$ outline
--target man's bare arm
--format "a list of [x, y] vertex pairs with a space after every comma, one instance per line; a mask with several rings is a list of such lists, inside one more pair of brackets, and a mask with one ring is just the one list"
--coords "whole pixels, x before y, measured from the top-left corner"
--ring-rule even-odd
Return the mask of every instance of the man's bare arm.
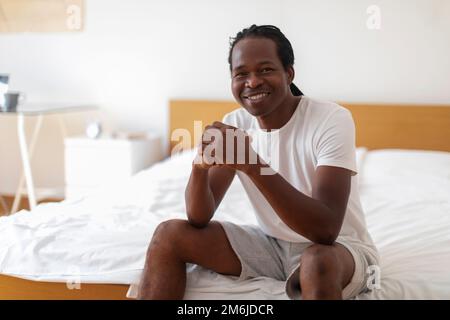
[[[344, 219], [351, 186], [351, 171], [343, 168], [328, 166], [319, 166], [315, 172], [311, 196], [304, 194], [295, 188], [278, 173], [265, 175], [261, 174], [263, 168], [268, 172], [273, 171], [256, 153], [251, 146], [251, 142], [248, 136], [238, 150], [234, 152], [234, 160], [230, 163], [226, 162], [225, 166], [246, 173], [263, 195], [280, 218], [284, 222], [293, 230], [311, 241], [322, 244], [332, 244], [338, 236]], [[227, 138], [227, 130], [231, 130], [235, 133], [243, 130], [219, 122], [215, 122], [209, 127], [218, 130], [218, 140], [225, 141], [224, 145], [230, 142]], [[247, 161], [243, 164], [238, 163], [236, 156], [240, 151], [247, 159], [257, 159], [256, 164]], [[227, 150], [224, 150], [222, 158], [226, 159]], [[237, 146], [235, 134], [233, 139], [233, 145]]]
[[200, 228], [205, 227], [211, 219], [215, 211], [219, 205], [230, 185], [235, 175], [235, 170], [225, 166], [213, 166], [205, 168], [205, 167], [197, 164], [193, 164], [190, 178], [185, 191], [185, 197], [188, 220], [191, 225]]
[[311, 197], [297, 190], [279, 174], [269, 175], [260, 175], [260, 165], [249, 165], [246, 173], [262, 193], [283, 222], [296, 232], [314, 242], [322, 244], [332, 244], [339, 234], [345, 214], [351, 186], [351, 171], [343, 168], [327, 166], [319, 166], [316, 171], [313, 183], [313, 188]]

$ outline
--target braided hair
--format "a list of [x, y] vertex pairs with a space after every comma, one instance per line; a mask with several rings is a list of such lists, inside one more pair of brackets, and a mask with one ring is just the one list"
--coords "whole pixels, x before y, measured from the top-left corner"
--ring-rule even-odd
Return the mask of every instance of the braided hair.
[[[262, 25], [258, 26], [254, 24], [247, 28], [243, 29], [242, 31], [238, 32], [234, 38], [230, 38], [230, 48], [229, 50], [228, 61], [231, 72], [232, 66], [231, 59], [233, 47], [241, 40], [248, 37], [255, 37], [268, 38], [272, 40], [276, 43], [277, 47], [277, 52], [280, 59], [284, 68], [286, 69], [294, 64], [294, 55], [292, 47], [290, 42], [280, 30], [280, 29], [275, 26], [271, 25]], [[294, 96], [302, 96], [303, 94], [297, 86], [293, 83], [290, 83], [290, 90]]]

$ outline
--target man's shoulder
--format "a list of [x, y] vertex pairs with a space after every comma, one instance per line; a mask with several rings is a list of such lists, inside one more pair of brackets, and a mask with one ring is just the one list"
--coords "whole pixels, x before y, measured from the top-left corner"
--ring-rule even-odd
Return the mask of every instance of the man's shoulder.
[[228, 113], [223, 117], [222, 122], [229, 125], [240, 128], [248, 127], [252, 120], [252, 116], [243, 108], [241, 107]]
[[307, 97], [305, 97], [309, 115], [313, 117], [318, 118], [323, 121], [325, 118], [329, 118], [331, 115], [338, 114], [343, 114], [351, 112], [344, 107], [337, 103], [331, 101], [323, 100]]

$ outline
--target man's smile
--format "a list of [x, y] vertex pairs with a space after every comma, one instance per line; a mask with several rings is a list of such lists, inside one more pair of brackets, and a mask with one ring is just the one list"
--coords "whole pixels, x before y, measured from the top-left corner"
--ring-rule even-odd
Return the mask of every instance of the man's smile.
[[269, 96], [271, 94], [268, 92], [254, 92], [256, 93], [247, 94], [243, 95], [243, 98], [251, 102], [259, 102], [263, 100]]

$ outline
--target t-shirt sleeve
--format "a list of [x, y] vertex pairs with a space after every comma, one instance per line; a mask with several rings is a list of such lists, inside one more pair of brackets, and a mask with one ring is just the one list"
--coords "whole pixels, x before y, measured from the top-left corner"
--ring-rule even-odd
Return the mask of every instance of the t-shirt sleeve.
[[316, 146], [317, 166], [332, 166], [344, 168], [352, 171], [352, 176], [357, 174], [355, 143], [355, 125], [351, 113], [347, 109], [341, 108], [334, 112], [323, 124], [320, 131]]
[[223, 123], [232, 126], [237, 127], [237, 123], [236, 116], [233, 112], [230, 112], [223, 117], [222, 122]]

